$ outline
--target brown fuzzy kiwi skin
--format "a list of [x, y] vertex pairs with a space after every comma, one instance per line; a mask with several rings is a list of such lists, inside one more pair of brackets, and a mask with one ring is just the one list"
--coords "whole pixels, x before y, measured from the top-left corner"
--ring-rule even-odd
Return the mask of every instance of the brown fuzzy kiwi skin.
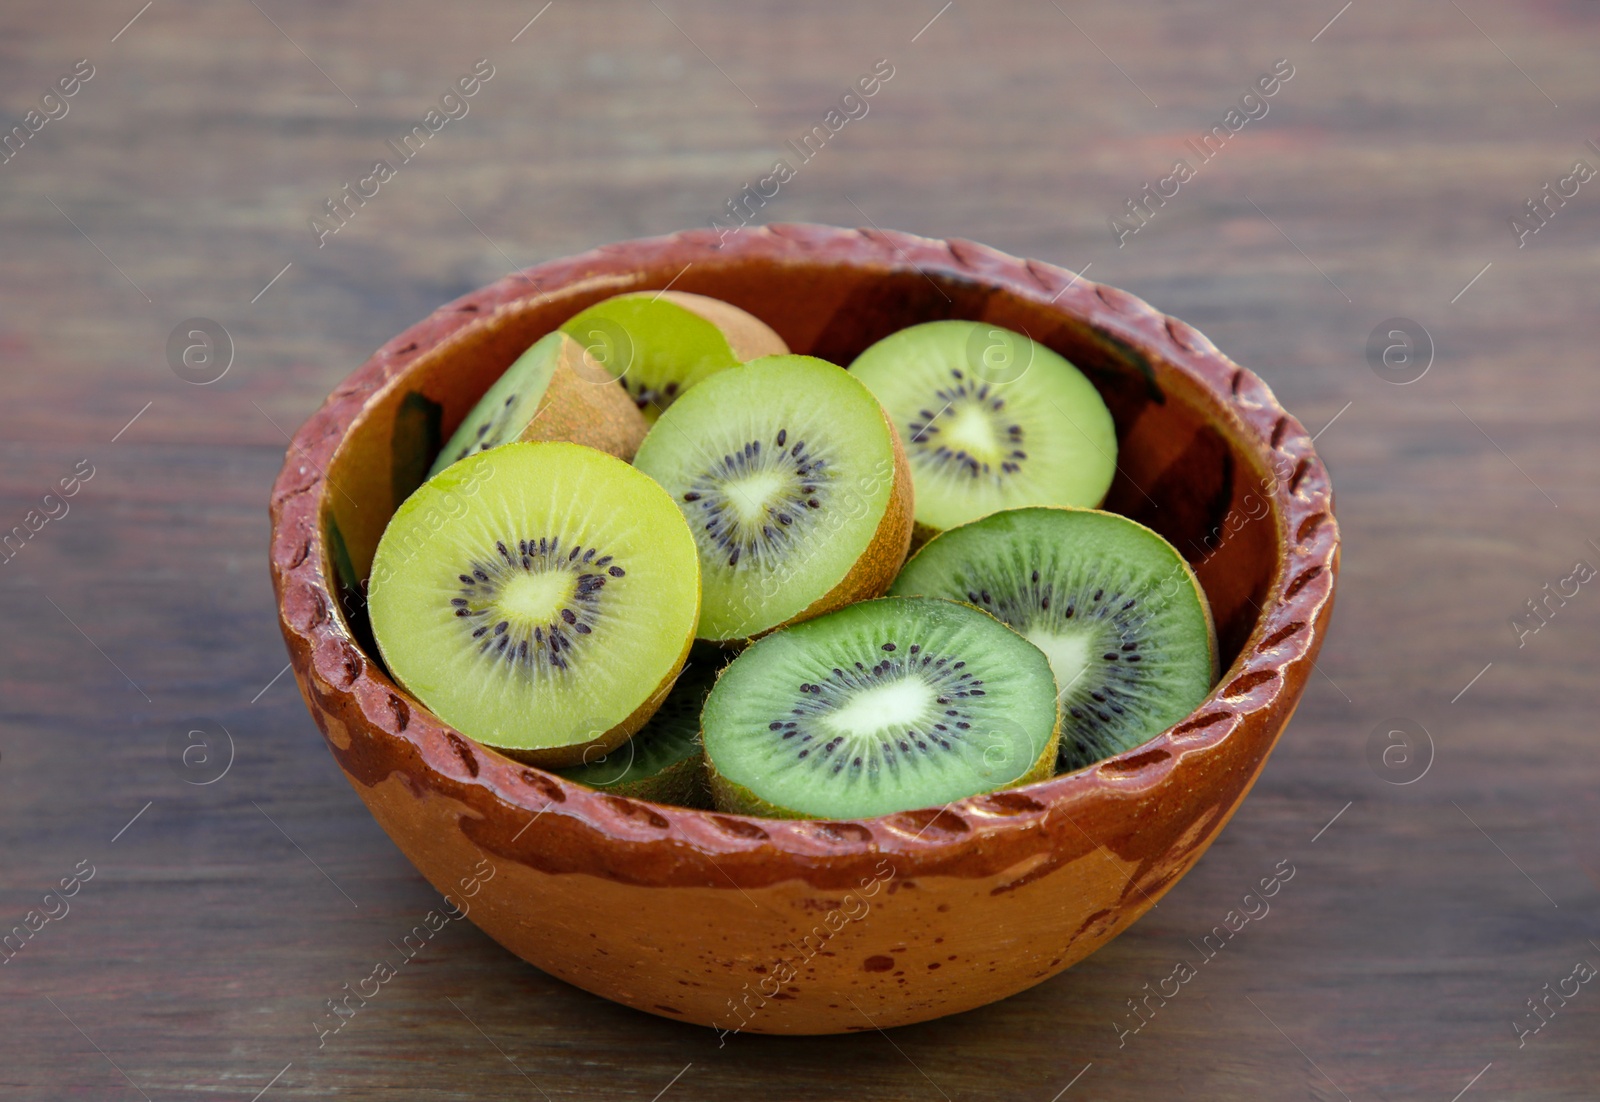
[[707, 810], [712, 809], [705, 760], [703, 752], [674, 763], [653, 776], [634, 781], [594, 787], [598, 790], [620, 796], [676, 806]]
[[876, 530], [864, 551], [841, 580], [822, 596], [784, 622], [750, 636], [707, 641], [723, 647], [740, 648], [757, 638], [856, 602], [882, 596], [904, 564], [911, 545], [914, 508], [914, 492], [908, 461], [898, 433], [888, 415], [880, 409], [891, 438], [893, 453], [893, 480], [890, 498]]
[[770, 355], [788, 354], [790, 350], [781, 337], [764, 322], [745, 311], [721, 300], [691, 293], [667, 290], [654, 296], [671, 302], [711, 323], [723, 334], [735, 359], [742, 363], [752, 359]]
[[936, 536], [940, 534], [940, 530], [920, 523], [914, 523], [908, 558], [916, 553], [927, 543]]
[[[746, 787], [728, 779], [717, 772], [707, 755], [706, 764], [714, 806], [719, 812], [782, 819], [810, 819], [816, 817], [775, 805], [759, 796]], [[972, 793], [973, 797], [1017, 787], [1054, 776], [1061, 726], [1058, 710], [1057, 720], [1043, 751], [1025, 774], [1015, 780], [994, 788]]]
[[563, 333], [555, 365], [536, 414], [517, 439], [524, 442], [561, 441], [582, 444], [605, 452], [630, 463], [650, 426], [623, 387], [604, 369], [590, 360], [583, 345]]

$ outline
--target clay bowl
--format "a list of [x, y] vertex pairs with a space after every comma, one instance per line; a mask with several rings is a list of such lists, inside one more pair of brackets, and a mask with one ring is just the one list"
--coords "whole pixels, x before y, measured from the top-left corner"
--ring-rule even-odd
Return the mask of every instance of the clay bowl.
[[[272, 494], [271, 564], [283, 631], [301, 691], [337, 762], [371, 813], [428, 880], [509, 951], [578, 987], [650, 1013], [730, 1031], [831, 1033], [910, 1023], [973, 1008], [1013, 994], [1070, 967], [1128, 927], [1201, 857], [1249, 790], [1302, 694], [1331, 612], [1340, 545], [1328, 476], [1305, 431], [1256, 376], [1227, 359], [1201, 333], [1124, 292], [972, 243], [805, 225], [773, 225], [727, 236], [704, 230], [614, 245], [514, 274], [445, 306], [383, 346], [300, 428]], [[859, 821], [772, 821], [652, 804], [582, 787], [479, 747], [445, 725], [385, 675], [367, 631], [361, 587], [384, 522], [422, 478], [434, 451], [501, 371], [535, 339], [605, 296], [667, 285], [732, 301], [770, 323], [794, 349], [845, 364], [876, 339], [909, 324], [940, 318], [981, 319], [1026, 332], [1074, 361], [1100, 388], [1117, 422], [1122, 464], [1106, 506], [1156, 528], [1193, 560], [1216, 615], [1224, 674], [1195, 714], [1149, 743], [1070, 775], [948, 806]]]

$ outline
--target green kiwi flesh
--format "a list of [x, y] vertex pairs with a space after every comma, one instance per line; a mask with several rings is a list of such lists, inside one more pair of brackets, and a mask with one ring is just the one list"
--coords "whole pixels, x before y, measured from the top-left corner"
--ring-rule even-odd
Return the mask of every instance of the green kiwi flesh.
[[385, 529], [375, 555], [369, 591], [372, 628], [384, 661], [397, 680], [442, 720], [475, 740], [537, 765], [569, 766], [612, 748], [644, 725], [683, 664], [698, 618], [698, 561], [693, 539], [672, 500], [650, 479], [611, 455], [572, 443], [512, 443], [462, 459], [428, 481], [401, 505]]
[[1030, 508], [1001, 512], [935, 536], [912, 557], [891, 587], [891, 594], [943, 597], [970, 603], [1000, 618], [1047, 654], [1059, 685], [1062, 722], [1059, 769], [1073, 770], [1146, 742], [1189, 715], [1207, 695], [1216, 679], [1217, 651], [1209, 605], [1191, 569], [1176, 550], [1158, 534], [1122, 516], [1088, 509]]
[[[714, 375], [683, 395], [653, 426], [635, 457], [634, 465], [666, 488], [690, 525], [700, 553], [703, 591], [699, 638], [715, 641], [743, 640], [785, 623], [834, 590], [865, 556], [891, 503], [896, 475], [895, 438], [883, 411], [868, 389], [839, 367], [805, 355], [781, 355], [752, 360], [738, 370]], [[903, 558], [903, 545], [871, 594], [881, 593]]]
[[701, 711], [722, 665], [726, 664], [726, 653], [704, 645], [694, 649], [664, 702], [642, 729], [622, 745], [579, 766], [556, 771], [564, 778], [623, 796], [688, 807], [710, 807], [709, 792], [700, 734]]
[[986, 323], [946, 319], [917, 325], [890, 334], [861, 353], [849, 367], [884, 404], [904, 442], [914, 481], [919, 534], [951, 528], [999, 510], [1034, 505], [1099, 506], [1116, 470], [1117, 440], [1108, 407], [1088, 379], [1065, 358], [1024, 335]]
[[725, 811], [795, 818], [858, 818], [938, 805], [1049, 775], [1055, 764], [1058, 727], [1055, 684], [1045, 654], [992, 617], [961, 603], [925, 598], [886, 598], [860, 602], [772, 634], [748, 646], [722, 673], [706, 702], [702, 717], [703, 738], [716, 805]]

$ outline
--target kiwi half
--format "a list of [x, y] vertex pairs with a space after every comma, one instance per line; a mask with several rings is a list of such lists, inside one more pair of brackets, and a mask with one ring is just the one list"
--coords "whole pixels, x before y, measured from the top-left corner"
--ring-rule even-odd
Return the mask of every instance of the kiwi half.
[[1063, 721], [1059, 768], [1073, 770], [1148, 741], [1191, 713], [1209, 693], [1217, 675], [1216, 639], [1209, 606], [1196, 577], [1179, 553], [1157, 533], [1123, 516], [1087, 509], [1030, 508], [1001, 512], [936, 536], [915, 554], [891, 587], [891, 594], [937, 596], [963, 601], [994, 614], [1047, 654], [1059, 686]]
[[371, 624], [383, 659], [396, 678], [441, 719], [475, 740], [532, 764], [569, 767], [612, 749], [642, 726], [666, 696], [690, 648], [699, 611], [699, 565], [693, 538], [671, 499], [650, 479], [611, 455], [568, 443], [514, 443], [468, 457], [430, 479], [395, 512], [378, 544], [369, 589]]
[[613, 297], [584, 310], [563, 325], [561, 329], [584, 345], [592, 357], [620, 382], [646, 421], [652, 424], [682, 393], [711, 375], [756, 357], [789, 353], [786, 343], [764, 322], [738, 307], [704, 295], [666, 290], [629, 293]]
[[961, 603], [922, 598], [888, 598], [862, 602], [771, 635], [751, 645], [726, 668], [706, 701], [701, 725], [716, 806], [732, 812], [795, 818], [857, 818], [931, 806], [1049, 776], [1056, 761], [1058, 726], [1055, 683], [1044, 654], [995, 619]]
[[727, 656], [713, 647], [695, 647], [664, 702], [647, 723], [624, 744], [577, 767], [558, 771], [563, 777], [619, 795], [688, 807], [710, 807], [709, 791], [700, 734], [701, 710]]
[[609, 373], [589, 360], [582, 345], [558, 330], [538, 340], [510, 366], [477, 403], [441, 451], [429, 473], [433, 476], [463, 457], [514, 441], [567, 441], [586, 445], [630, 461], [647, 431], [648, 424]]
[[665, 487], [688, 521], [700, 553], [703, 592], [699, 636], [709, 641], [736, 642], [883, 592], [905, 559], [912, 525], [911, 483], [904, 453], [883, 409], [863, 384], [839, 367], [811, 357], [788, 355], [757, 359], [737, 370], [714, 375], [680, 397], [653, 427], [635, 457], [635, 466]]
[[915, 484], [918, 540], [999, 510], [1034, 505], [1099, 506], [1116, 470], [1117, 441], [1111, 415], [1094, 386], [1065, 358], [1024, 335], [986, 323], [947, 319], [904, 328], [869, 347], [849, 367], [872, 391], [888, 411], [905, 444]]

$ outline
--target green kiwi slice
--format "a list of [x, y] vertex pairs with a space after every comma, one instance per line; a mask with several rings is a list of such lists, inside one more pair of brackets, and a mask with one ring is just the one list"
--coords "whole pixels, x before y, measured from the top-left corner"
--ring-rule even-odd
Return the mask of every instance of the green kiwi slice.
[[622, 745], [579, 766], [558, 771], [562, 777], [619, 795], [690, 807], [709, 807], [709, 793], [700, 734], [701, 710], [726, 658], [724, 653], [705, 646], [695, 648], [661, 706], [639, 732]]
[[440, 719], [484, 744], [536, 765], [571, 766], [611, 749], [641, 727], [664, 699], [689, 650], [699, 612], [699, 566], [693, 539], [672, 500], [651, 480], [617, 458], [577, 444], [511, 443], [461, 460], [427, 482], [398, 508], [379, 541], [369, 586], [370, 624], [390, 672]]
[[990, 612], [1022, 634], [1048, 656], [1059, 686], [1063, 725], [1059, 766], [1064, 771], [1078, 768], [1146, 742], [1190, 714], [1208, 694], [1216, 677], [1216, 640], [1209, 606], [1194, 574], [1178, 552], [1157, 533], [1120, 515], [1088, 509], [1031, 508], [1001, 512], [936, 536], [912, 557], [889, 591], [894, 594], [935, 596], [964, 601]]
[[589, 360], [581, 344], [559, 331], [545, 335], [517, 359], [479, 400], [437, 456], [429, 473], [433, 476], [464, 457], [510, 442], [558, 440], [584, 444], [630, 461], [649, 426], [608, 373]]
[[724, 671], [706, 702], [701, 723], [714, 796], [722, 810], [781, 817], [856, 818], [933, 806], [1051, 775], [1055, 763], [1058, 725], [1054, 680], [1045, 654], [993, 618], [964, 604], [927, 598], [886, 598], [862, 602], [762, 638], [739, 655]]
[[753, 358], [789, 352], [787, 345], [770, 327], [746, 311], [707, 296], [668, 290], [626, 293], [598, 303], [570, 319], [561, 328], [586, 347], [592, 358], [619, 380], [647, 422], [652, 423], [685, 391], [712, 375]]
[[1024, 335], [986, 323], [944, 319], [893, 332], [861, 353], [849, 368], [883, 402], [903, 440], [914, 478], [919, 539], [999, 510], [1034, 505], [1099, 506], [1116, 470], [1117, 440], [1108, 407], [1088, 379], [1065, 358]]
[[700, 554], [703, 592], [699, 637], [711, 641], [736, 642], [859, 599], [881, 595], [905, 559], [911, 528], [911, 485], [903, 453], [886, 415], [869, 390], [843, 369], [811, 357], [790, 355], [759, 358], [738, 369], [711, 376], [680, 397], [654, 425], [636, 455], [635, 466], [665, 487], [689, 523]]

